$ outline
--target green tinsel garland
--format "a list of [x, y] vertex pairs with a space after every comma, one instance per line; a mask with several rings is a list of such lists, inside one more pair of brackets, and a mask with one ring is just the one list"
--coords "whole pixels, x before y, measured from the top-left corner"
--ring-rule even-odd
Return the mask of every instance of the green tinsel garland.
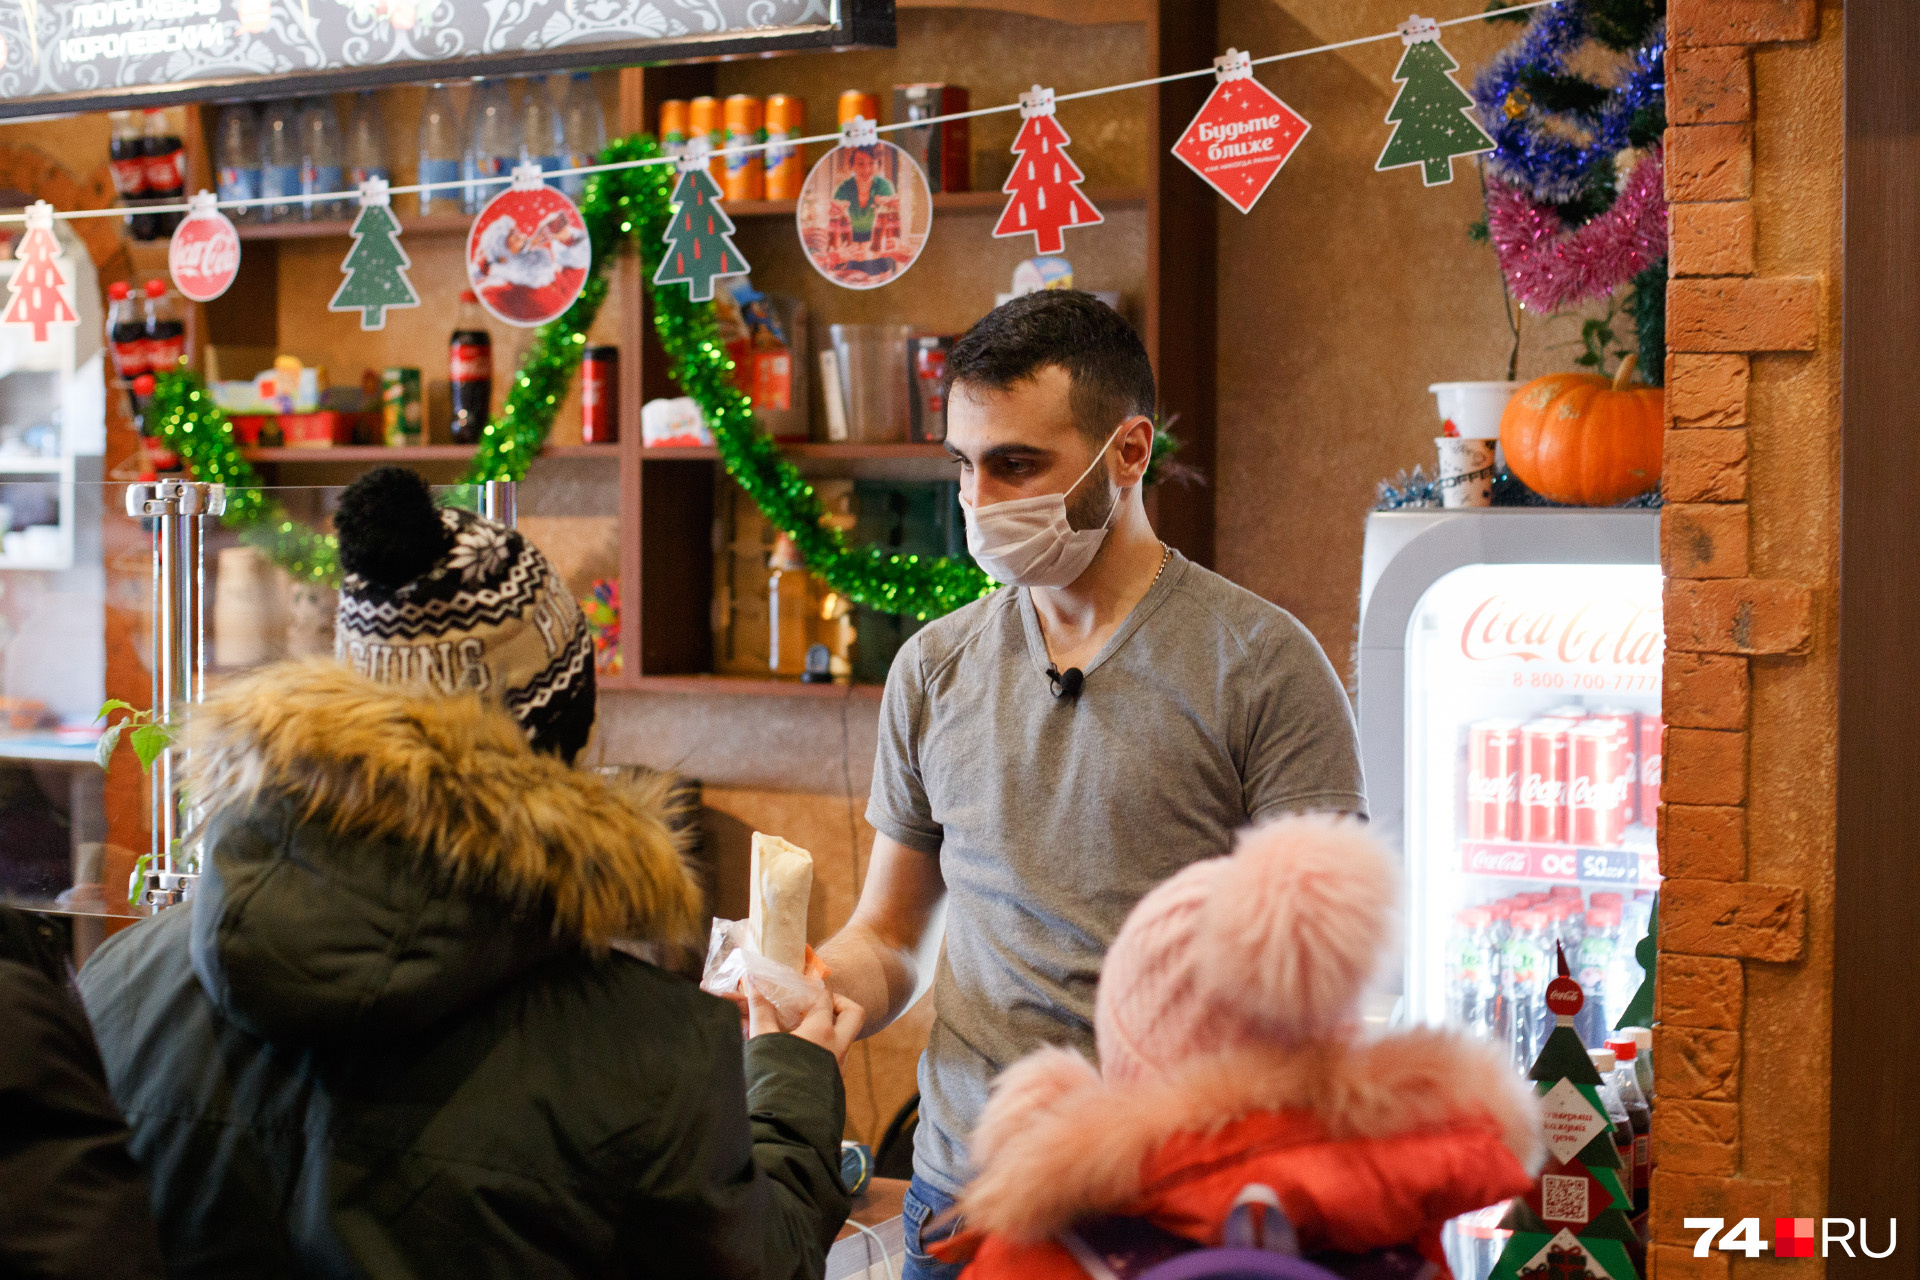
[[[826, 513], [812, 486], [771, 439], [755, 429], [751, 400], [731, 382], [732, 363], [720, 341], [712, 303], [692, 303], [685, 288], [649, 285], [657, 334], [682, 389], [701, 407], [727, 470], [775, 526], [790, 535], [810, 571], [856, 604], [924, 619], [944, 614], [993, 590], [993, 581], [967, 560], [892, 554], [877, 546], [849, 546], [840, 531], [825, 523]], [[652, 165], [591, 175], [579, 207], [590, 238], [594, 273], [566, 313], [540, 329], [514, 378], [499, 417], [486, 427], [464, 483], [522, 479], [542, 447], [581, 360], [589, 329], [608, 294], [607, 270], [626, 243], [637, 247], [648, 283], [657, 268], [675, 175], [672, 166]], [[334, 540], [289, 517], [238, 450], [228, 421], [198, 378], [184, 370], [159, 375], [151, 412], [157, 437], [181, 457], [196, 480], [228, 485], [227, 525], [295, 577], [337, 583], [339, 569]], [[642, 134], [612, 142], [598, 157], [600, 164], [646, 159], [662, 154], [653, 137]], [[1157, 428], [1147, 482], [1157, 479], [1177, 445], [1173, 436]]]
[[[775, 525], [790, 535], [810, 570], [851, 601], [886, 612], [928, 618], [950, 611], [992, 590], [993, 582], [966, 560], [892, 554], [874, 546], [849, 546], [839, 531], [823, 523], [826, 513], [810, 483], [755, 426], [750, 399], [733, 385], [711, 303], [692, 303], [680, 287], [651, 290], [658, 337], [682, 388], [701, 407], [727, 470]], [[510, 387], [500, 416], [486, 427], [464, 483], [521, 479], [543, 445], [581, 359], [589, 328], [608, 293], [607, 271], [624, 243], [632, 242], [641, 254], [644, 280], [652, 281], [670, 211], [673, 167], [653, 164], [591, 176], [580, 206], [592, 247], [594, 272], [567, 313], [539, 330]], [[196, 375], [182, 370], [158, 376], [151, 412], [155, 436], [182, 458], [194, 479], [228, 485], [226, 524], [295, 577], [337, 583], [339, 568], [334, 540], [289, 517], [238, 450], [230, 425]], [[662, 153], [652, 137], [642, 134], [612, 142], [599, 157], [601, 164], [652, 158]]]

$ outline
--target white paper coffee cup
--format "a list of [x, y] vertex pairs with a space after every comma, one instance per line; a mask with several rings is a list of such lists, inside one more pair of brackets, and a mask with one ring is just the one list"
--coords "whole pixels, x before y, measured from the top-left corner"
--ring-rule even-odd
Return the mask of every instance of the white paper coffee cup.
[[1459, 437], [1435, 437], [1438, 459], [1436, 486], [1446, 508], [1486, 507], [1491, 505], [1495, 444], [1494, 440]]

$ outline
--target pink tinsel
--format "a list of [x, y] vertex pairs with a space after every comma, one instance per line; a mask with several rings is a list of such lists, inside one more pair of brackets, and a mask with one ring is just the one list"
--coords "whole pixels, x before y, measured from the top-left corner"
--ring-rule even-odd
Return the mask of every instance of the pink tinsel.
[[1568, 230], [1550, 206], [1538, 204], [1523, 193], [1491, 178], [1488, 182], [1488, 229], [1511, 292], [1522, 305], [1544, 313], [1586, 299], [1605, 296], [1666, 253], [1667, 209], [1663, 194], [1663, 153], [1656, 146], [1634, 166], [1611, 208], [1581, 227]]

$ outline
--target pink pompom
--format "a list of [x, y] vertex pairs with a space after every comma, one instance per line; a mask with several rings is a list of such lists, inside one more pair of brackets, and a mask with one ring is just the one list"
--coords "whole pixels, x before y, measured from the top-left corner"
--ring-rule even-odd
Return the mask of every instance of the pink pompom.
[[1246, 831], [1213, 880], [1197, 924], [1195, 965], [1201, 984], [1217, 996], [1231, 995], [1252, 1023], [1283, 1043], [1297, 1044], [1344, 1034], [1393, 934], [1398, 887], [1398, 874], [1388, 854], [1357, 819], [1323, 816], [1284, 817]]

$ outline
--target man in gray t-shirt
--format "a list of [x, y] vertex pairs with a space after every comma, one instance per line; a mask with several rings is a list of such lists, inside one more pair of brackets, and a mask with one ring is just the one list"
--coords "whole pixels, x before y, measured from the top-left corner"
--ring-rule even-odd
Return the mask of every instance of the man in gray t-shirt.
[[1160, 544], [1138, 497], [1151, 448], [1152, 375], [1144, 351], [1126, 322], [1088, 295], [1052, 290], [1001, 306], [957, 344], [949, 360], [949, 449], [960, 459], [970, 550], [1004, 588], [925, 627], [900, 650], [888, 678], [868, 817], [878, 834], [866, 886], [852, 921], [821, 949], [836, 988], [869, 1010], [868, 1032], [883, 1026], [924, 989], [946, 923], [934, 981], [935, 1021], [919, 1073], [922, 1098], [907, 1216], [910, 1278], [954, 1275], [923, 1252], [943, 1232], [925, 1228], [960, 1192], [969, 1176], [966, 1143], [996, 1073], [1044, 1044], [1093, 1050], [1094, 987], [1105, 951], [1138, 899], [1191, 861], [1227, 853], [1238, 827], [1286, 811], [1366, 812], [1356, 739], [1347, 699], [1317, 642], [1288, 614]]

